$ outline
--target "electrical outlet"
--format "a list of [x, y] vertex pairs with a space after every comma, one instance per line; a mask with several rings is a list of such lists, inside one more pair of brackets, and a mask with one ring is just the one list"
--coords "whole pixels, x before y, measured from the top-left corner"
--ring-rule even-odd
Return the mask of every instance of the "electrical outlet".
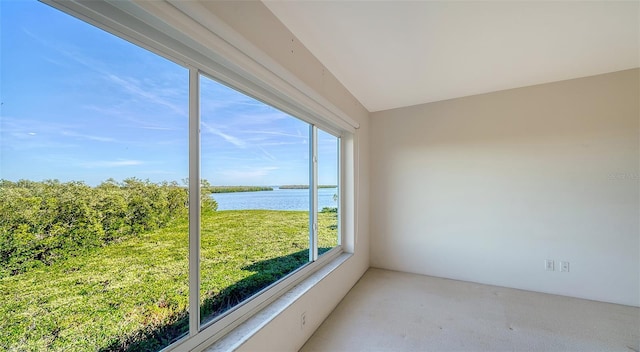
[[555, 271], [554, 260], [547, 259], [546, 261], [545, 259], [545, 270], [548, 271]]
[[563, 272], [569, 272], [570, 270], [570, 263], [567, 261], [561, 261], [560, 264], [560, 271]]
[[300, 324], [301, 322], [301, 329], [304, 329], [306, 324], [306, 312], [303, 312], [301, 315]]

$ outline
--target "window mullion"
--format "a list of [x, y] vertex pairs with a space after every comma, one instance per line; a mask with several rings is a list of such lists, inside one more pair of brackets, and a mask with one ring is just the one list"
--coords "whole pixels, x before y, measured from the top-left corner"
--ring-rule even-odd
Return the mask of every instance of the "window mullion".
[[337, 153], [338, 157], [337, 164], [337, 225], [337, 245], [341, 247], [343, 243], [342, 218], [343, 208], [342, 204], [343, 196], [342, 197], [343, 189], [343, 165], [344, 155], [342, 155], [342, 145], [343, 139], [340, 137], [338, 137], [337, 142]]
[[309, 174], [310, 180], [309, 184], [310, 196], [310, 214], [309, 218], [310, 226], [310, 247], [309, 252], [310, 256], [309, 258], [310, 262], [316, 261], [318, 257], [318, 182], [317, 184], [318, 176], [318, 169], [317, 134], [317, 127], [311, 124], [310, 129], [310, 147], [310, 170]]
[[189, 72], [189, 186], [189, 296], [189, 335], [193, 336], [197, 334], [199, 330], [200, 320], [200, 306], [199, 302], [200, 282], [200, 180], [200, 143], [199, 74], [198, 70], [190, 67]]

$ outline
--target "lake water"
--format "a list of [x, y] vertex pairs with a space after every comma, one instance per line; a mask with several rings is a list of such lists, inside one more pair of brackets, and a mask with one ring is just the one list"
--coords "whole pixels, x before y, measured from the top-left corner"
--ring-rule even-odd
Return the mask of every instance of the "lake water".
[[[232, 210], [255, 209], [278, 210], [309, 210], [309, 189], [282, 189], [274, 188], [274, 191], [245, 192], [223, 193], [216, 193], [211, 196], [218, 202], [218, 210]], [[318, 191], [318, 210], [320, 211], [324, 207], [336, 207], [337, 203], [333, 198], [337, 192], [337, 188], [320, 188]]]

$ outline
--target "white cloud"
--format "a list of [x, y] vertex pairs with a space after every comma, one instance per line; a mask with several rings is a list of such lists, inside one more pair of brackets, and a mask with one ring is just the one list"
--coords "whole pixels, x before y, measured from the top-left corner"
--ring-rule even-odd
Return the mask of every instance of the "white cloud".
[[137, 160], [114, 160], [110, 161], [106, 160], [100, 161], [93, 161], [80, 163], [80, 166], [87, 168], [104, 168], [123, 167], [134, 166], [144, 164], [144, 162]]
[[83, 50], [66, 42], [60, 41], [53, 41], [48, 38], [43, 38], [36, 34], [28, 30], [23, 28], [24, 32], [42, 45], [60, 54], [69, 61], [62, 61], [47, 57], [44, 59], [60, 66], [68, 66], [70, 62], [74, 62], [93, 72], [100, 74], [106, 80], [120, 87], [126, 92], [138, 98], [142, 98], [155, 104], [167, 107], [179, 115], [184, 116], [188, 116], [188, 111], [186, 107], [179, 106], [170, 102], [166, 97], [175, 97], [181, 94], [180, 89], [173, 89], [163, 88], [151, 81], [145, 81], [143, 85], [139, 80], [114, 74], [113, 69], [105, 66], [105, 61], [101, 59], [96, 59], [86, 56]]
[[299, 132], [298, 130], [298, 134], [288, 133], [273, 131], [262, 131], [248, 130], [250, 131], [245, 131], [245, 133], [250, 134], [256, 134], [271, 135], [278, 136], [291, 137], [303, 139], [307, 139], [309, 138], [308, 134], [304, 135]]
[[200, 122], [206, 131], [222, 138], [226, 141], [236, 146], [241, 148], [245, 148], [247, 146], [246, 142], [234, 136], [232, 136], [223, 132], [216, 128], [212, 127], [204, 122]]
[[111, 73], [105, 74], [105, 78], [111, 82], [121, 87], [122, 89], [131, 94], [149, 101], [153, 103], [167, 107], [176, 113], [182, 116], [188, 116], [186, 108], [175, 105], [157, 94], [151, 92], [159, 91], [157, 87], [150, 86], [147, 83], [147, 87], [143, 87], [138, 80], [131, 78], [119, 76]]
[[70, 131], [66, 130], [68, 131], [62, 131], [62, 135], [71, 137], [75, 137], [88, 140], [103, 142], [113, 142], [117, 141], [113, 138], [98, 136], [80, 133]]
[[257, 147], [263, 154], [266, 158], [267, 160], [276, 161], [277, 159], [274, 155], [270, 153], [264, 148], [260, 146], [257, 146]]

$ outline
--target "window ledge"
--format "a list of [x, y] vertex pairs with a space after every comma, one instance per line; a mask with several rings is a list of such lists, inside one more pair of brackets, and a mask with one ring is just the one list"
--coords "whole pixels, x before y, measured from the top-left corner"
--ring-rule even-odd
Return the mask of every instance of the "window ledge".
[[196, 350], [209, 352], [222, 351], [231, 351], [239, 348], [244, 343], [284, 311], [302, 296], [336, 269], [350, 258], [354, 254], [350, 253], [342, 253], [320, 268], [315, 272], [297, 284], [263, 309], [218, 340], [209, 345], [206, 341]]

